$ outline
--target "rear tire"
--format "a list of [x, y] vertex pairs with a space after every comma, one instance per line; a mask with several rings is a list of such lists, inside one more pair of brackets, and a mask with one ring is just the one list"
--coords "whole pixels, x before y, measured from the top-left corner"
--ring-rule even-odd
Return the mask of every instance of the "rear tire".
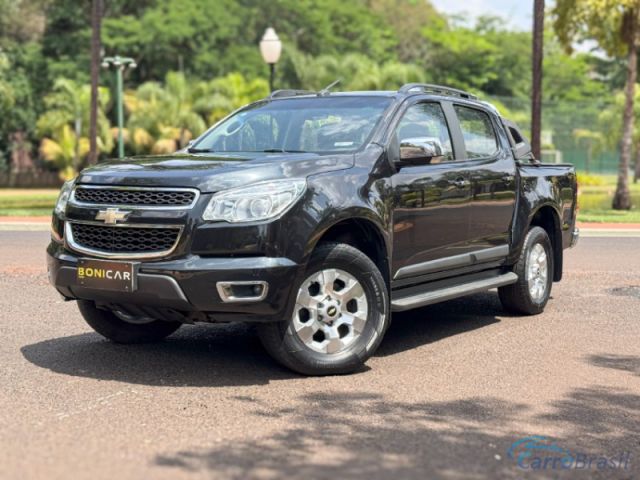
[[519, 276], [516, 283], [499, 288], [498, 291], [500, 300], [505, 310], [516, 314], [533, 315], [542, 313], [549, 299], [554, 275], [553, 250], [548, 234], [542, 227], [534, 226], [529, 231], [525, 238], [521, 254], [518, 261], [512, 269]]
[[78, 307], [85, 321], [98, 333], [104, 337], [116, 343], [128, 344], [141, 343], [147, 343], [159, 341], [165, 338], [177, 330], [182, 324], [179, 322], [174, 322], [159, 320], [150, 320], [145, 323], [134, 323], [123, 320], [124, 315], [118, 315], [112, 311], [97, 309], [94, 302], [85, 300], [78, 300]]
[[377, 348], [390, 322], [387, 286], [377, 266], [362, 252], [346, 244], [327, 243], [318, 247], [312, 256], [302, 280], [295, 288], [297, 293], [296, 304], [291, 318], [278, 322], [258, 325], [259, 337], [267, 352], [281, 364], [294, 371], [307, 375], [327, 375], [352, 373], [360, 369]]

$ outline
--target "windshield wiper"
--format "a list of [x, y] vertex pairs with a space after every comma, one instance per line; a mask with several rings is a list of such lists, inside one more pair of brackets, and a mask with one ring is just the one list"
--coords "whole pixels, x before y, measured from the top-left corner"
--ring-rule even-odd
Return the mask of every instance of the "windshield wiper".
[[187, 149], [188, 153], [214, 153], [214, 150], [210, 149], [203, 149], [191, 147]]
[[266, 149], [261, 152], [268, 153], [307, 153], [306, 151], [302, 150], [288, 150], [276, 148], [272, 148], [270, 149]]

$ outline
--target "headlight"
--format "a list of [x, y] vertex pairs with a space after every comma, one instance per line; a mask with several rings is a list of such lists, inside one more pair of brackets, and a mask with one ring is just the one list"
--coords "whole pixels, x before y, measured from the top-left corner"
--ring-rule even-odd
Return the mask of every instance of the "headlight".
[[225, 221], [233, 223], [259, 221], [275, 218], [283, 213], [295, 203], [302, 195], [306, 187], [306, 181], [302, 179], [288, 179], [257, 183], [249, 186], [231, 189], [214, 194], [203, 214], [203, 219], [209, 221]]
[[66, 207], [74, 185], [75, 179], [64, 182], [59, 195], [54, 209], [54, 213], [58, 215], [62, 215], [65, 213]]

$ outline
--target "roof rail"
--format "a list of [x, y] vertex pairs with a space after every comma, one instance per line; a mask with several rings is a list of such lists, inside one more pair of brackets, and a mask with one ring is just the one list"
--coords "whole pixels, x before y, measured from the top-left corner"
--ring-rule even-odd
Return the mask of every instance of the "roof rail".
[[314, 95], [318, 93], [314, 91], [304, 90], [284, 89], [274, 91], [270, 94], [269, 99], [272, 99], [286, 97], [291, 97], [305, 95]]
[[424, 93], [434, 93], [442, 95], [451, 96], [467, 99], [476, 100], [478, 97], [470, 93], [461, 90], [433, 84], [409, 83], [402, 86], [398, 91], [400, 93], [408, 93], [414, 90], [418, 90]]

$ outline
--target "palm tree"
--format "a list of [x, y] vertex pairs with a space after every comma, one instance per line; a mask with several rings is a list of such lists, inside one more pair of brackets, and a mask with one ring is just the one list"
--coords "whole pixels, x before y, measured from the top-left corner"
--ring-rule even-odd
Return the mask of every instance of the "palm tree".
[[[38, 134], [44, 137], [68, 137], [62, 134], [64, 126], [72, 128], [74, 139], [89, 138], [88, 127], [90, 112], [90, 106], [91, 90], [89, 85], [80, 85], [71, 79], [59, 78], [54, 84], [52, 92], [44, 98], [47, 111], [37, 120], [36, 129]], [[109, 122], [104, 113], [105, 108], [109, 101], [109, 91], [105, 88], [100, 88], [97, 115], [97, 129], [100, 133], [97, 137], [97, 149], [106, 153], [113, 148], [113, 141], [109, 129]], [[76, 170], [80, 169], [86, 153], [81, 150], [79, 140], [72, 143], [75, 149], [72, 160], [69, 166]]]
[[337, 79], [341, 79], [341, 88], [348, 90], [367, 90], [396, 89], [405, 83], [425, 81], [425, 74], [422, 69], [414, 65], [393, 62], [389, 62], [381, 65], [360, 54], [347, 54], [341, 57], [326, 55], [312, 57], [294, 51], [291, 55], [297, 78], [302, 88], [319, 90]]
[[248, 81], [239, 73], [232, 73], [222, 77], [216, 78], [209, 82], [201, 83], [197, 91], [199, 98], [194, 104], [194, 108], [202, 115], [207, 118], [209, 123], [214, 123], [231, 112], [247, 104], [268, 96], [269, 92], [269, 83], [263, 79], [256, 79]]
[[156, 82], [147, 82], [141, 85], [137, 90], [126, 92], [124, 99], [125, 105], [130, 114], [127, 126], [126, 139], [136, 153], [147, 151], [158, 153], [169, 153], [185, 146], [192, 137], [202, 132], [206, 127], [203, 118], [194, 110], [194, 103], [198, 93], [198, 89], [188, 82], [182, 73], [174, 72], [169, 72], [166, 77], [164, 86]]
[[203, 81], [189, 82], [182, 73], [171, 72], [166, 75], [164, 86], [157, 82], [146, 82], [133, 91], [126, 92], [124, 99], [125, 105], [130, 114], [125, 135], [130, 147], [136, 153], [169, 153], [186, 146], [189, 141], [206, 129], [205, 117], [211, 124], [232, 111], [246, 104], [268, 95], [268, 83], [262, 80], [247, 81], [241, 74], [235, 73], [207, 82]]
[[67, 180], [74, 177], [77, 173], [77, 159], [86, 156], [89, 151], [89, 140], [85, 137], [78, 137], [68, 124], [63, 124], [59, 129], [55, 131], [51, 138], [44, 138], [41, 143], [40, 148], [40, 155], [47, 161], [52, 163], [59, 171], [62, 179]]
[[541, 152], [541, 126], [542, 104], [542, 88], [543, 66], [544, 22], [544, 14], [545, 4], [544, 0], [534, 0], [534, 14], [533, 33], [532, 48], [533, 52], [532, 59], [532, 116], [531, 120], [532, 150], [535, 158], [540, 158]]
[[628, 181], [628, 172], [631, 161], [633, 145], [635, 90], [638, 70], [638, 50], [640, 42], [640, 0], [556, 0], [554, 10], [556, 32], [562, 44], [569, 50], [576, 40], [593, 39], [609, 55], [620, 58], [626, 57], [626, 76], [624, 110], [622, 116], [622, 135], [620, 145], [620, 159], [618, 167], [618, 177], [616, 189], [612, 203], [612, 208], [618, 210], [628, 210], [632, 207]]
[[100, 57], [101, 42], [100, 38], [102, 11], [102, 0], [93, 0], [91, 16], [92, 33], [91, 40], [91, 97], [89, 127], [89, 133], [90, 149], [88, 163], [93, 164], [97, 163], [98, 152], [97, 143], [98, 113], [98, 108]]

